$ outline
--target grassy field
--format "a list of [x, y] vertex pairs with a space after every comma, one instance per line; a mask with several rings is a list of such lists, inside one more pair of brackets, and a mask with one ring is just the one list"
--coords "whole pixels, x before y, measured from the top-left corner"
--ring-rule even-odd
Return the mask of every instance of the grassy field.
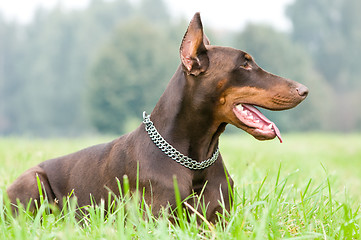
[[[191, 216], [189, 221], [179, 221], [178, 225], [169, 223], [167, 216], [155, 219], [149, 212], [148, 206], [129, 208], [133, 201], [128, 198], [118, 199], [118, 208], [104, 219], [104, 206], [94, 207], [80, 222], [76, 217], [74, 204], [70, 201], [67, 209], [61, 214], [45, 215], [46, 207], [41, 207], [35, 216], [25, 212], [15, 219], [8, 215], [8, 209], [2, 205], [5, 188], [22, 172], [41, 161], [78, 150], [84, 147], [110, 140], [109, 138], [33, 140], [35, 139], [0, 138], [0, 239], [278, 239], [282, 238], [311, 239], [361, 239], [360, 232], [361, 215], [360, 210], [361, 190], [361, 135], [312, 134], [284, 135], [284, 143], [280, 144], [276, 141], [259, 142], [246, 134], [226, 135], [221, 137], [221, 152], [231, 175], [235, 182], [235, 205], [229, 215], [223, 217], [223, 221], [213, 225], [205, 221], [199, 227], [195, 222], [196, 216]], [[125, 211], [126, 206], [131, 210]]]

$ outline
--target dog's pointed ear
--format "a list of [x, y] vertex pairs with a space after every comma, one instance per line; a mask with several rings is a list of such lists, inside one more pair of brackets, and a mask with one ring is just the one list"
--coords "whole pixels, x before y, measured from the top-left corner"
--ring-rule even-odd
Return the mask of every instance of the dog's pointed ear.
[[203, 41], [204, 45], [211, 45], [210, 42], [210, 41], [206, 35], [207, 34], [203, 33]]
[[196, 76], [203, 72], [207, 70], [209, 64], [209, 60], [207, 54], [207, 50], [205, 45], [209, 45], [209, 41], [203, 32], [203, 28], [201, 20], [199, 13], [196, 13], [191, 21], [185, 34], [180, 48], [180, 57], [185, 70], [189, 76], [189, 74]]

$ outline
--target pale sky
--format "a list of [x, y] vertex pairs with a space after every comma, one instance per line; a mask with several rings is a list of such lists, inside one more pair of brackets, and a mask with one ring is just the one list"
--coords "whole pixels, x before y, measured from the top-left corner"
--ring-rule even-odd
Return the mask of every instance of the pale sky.
[[[223, 0], [219, 1], [203, 0], [164, 0], [168, 5], [172, 13], [177, 16], [184, 16], [190, 19], [196, 11], [201, 12], [203, 23], [220, 29], [235, 30], [241, 29], [247, 22], [268, 23], [281, 30], [286, 30], [290, 28], [290, 23], [285, 16], [284, 11], [286, 6], [294, 1], [292, 0]], [[15, 20], [22, 23], [25, 23], [30, 21], [36, 8], [40, 6], [44, 8], [50, 8], [60, 3], [66, 8], [83, 8], [90, 0], [0, 0], [0, 11], [7, 20]], [[130, 0], [135, 2], [138, 0]]]

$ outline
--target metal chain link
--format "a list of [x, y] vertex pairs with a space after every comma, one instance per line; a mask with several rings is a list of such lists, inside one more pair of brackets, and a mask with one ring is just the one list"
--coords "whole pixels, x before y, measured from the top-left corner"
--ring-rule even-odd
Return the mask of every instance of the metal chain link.
[[190, 169], [195, 170], [199, 170], [204, 169], [208, 167], [214, 163], [217, 159], [219, 155], [219, 149], [218, 146], [216, 150], [213, 154], [212, 157], [208, 159], [201, 162], [198, 162], [189, 157], [184, 155], [177, 150], [164, 139], [159, 133], [155, 127], [150, 119], [150, 115], [147, 115], [145, 111], [143, 113], [143, 122], [145, 126], [145, 129], [156, 146], [169, 157], [180, 164]]

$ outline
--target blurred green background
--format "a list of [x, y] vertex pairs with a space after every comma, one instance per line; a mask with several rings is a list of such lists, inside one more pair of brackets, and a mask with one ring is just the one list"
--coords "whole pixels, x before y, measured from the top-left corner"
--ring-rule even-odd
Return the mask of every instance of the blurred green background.
[[[117, 0], [92, 0], [85, 8], [69, 11], [59, 5], [49, 9], [38, 9], [33, 19], [25, 24], [7, 20], [0, 14], [0, 135], [49, 137], [70, 136], [82, 136], [95, 133], [108, 134], [121, 134], [130, 130], [140, 123], [143, 110], [150, 112], [179, 64], [178, 48], [190, 18], [172, 17], [168, 4], [160, 0], [141, 0], [137, 1]], [[361, 58], [361, 0], [295, 0], [288, 3], [285, 13], [292, 26], [286, 30], [279, 30], [268, 24], [249, 23], [237, 30], [229, 30], [214, 28], [204, 20], [205, 31], [213, 44], [230, 46], [244, 50], [251, 54], [259, 65], [270, 72], [301, 82], [310, 88], [310, 96], [296, 109], [283, 112], [266, 112], [265, 114], [277, 124], [282, 132], [329, 131], [342, 133], [349, 132], [361, 132], [361, 68], [359, 62]], [[222, 6], [230, 7], [226, 0]]]

